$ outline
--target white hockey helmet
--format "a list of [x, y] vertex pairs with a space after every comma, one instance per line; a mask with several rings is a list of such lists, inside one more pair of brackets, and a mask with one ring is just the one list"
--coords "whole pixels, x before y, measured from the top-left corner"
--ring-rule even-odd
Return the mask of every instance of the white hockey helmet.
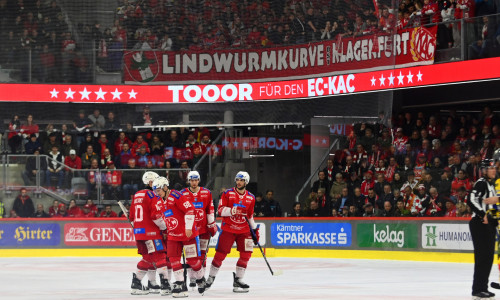
[[151, 171], [148, 171], [143, 174], [142, 180], [145, 185], [149, 185], [150, 182], [153, 181], [159, 177], [160, 176], [156, 173]]
[[250, 177], [248, 173], [244, 171], [240, 171], [236, 174], [235, 178], [235, 182], [237, 179], [241, 179], [244, 180], [246, 184], [248, 184], [250, 180]]
[[167, 178], [165, 177], [159, 177], [155, 179], [154, 178], [152, 189], [154, 190], [152, 191], [159, 189], [163, 189], [164, 186], [169, 186], [169, 182]]
[[190, 171], [187, 176], [187, 180], [189, 181], [190, 180], [201, 180], [201, 179], [200, 175], [198, 171]]

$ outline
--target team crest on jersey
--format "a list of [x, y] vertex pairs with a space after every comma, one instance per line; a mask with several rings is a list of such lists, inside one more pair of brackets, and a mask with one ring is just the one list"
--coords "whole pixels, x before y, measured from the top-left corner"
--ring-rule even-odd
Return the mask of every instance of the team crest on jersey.
[[175, 218], [168, 218], [166, 219], [167, 223], [167, 226], [168, 230], [173, 230], [177, 228], [179, 224], [178, 220]]

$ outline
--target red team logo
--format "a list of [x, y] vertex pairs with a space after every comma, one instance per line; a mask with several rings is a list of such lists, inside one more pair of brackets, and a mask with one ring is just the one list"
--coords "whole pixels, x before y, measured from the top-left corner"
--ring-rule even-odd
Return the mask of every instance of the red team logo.
[[435, 35], [431, 34], [429, 30], [424, 27], [417, 27], [419, 28], [414, 28], [411, 34], [410, 49], [411, 54], [414, 61], [431, 61], [434, 59], [435, 45], [436, 40]]

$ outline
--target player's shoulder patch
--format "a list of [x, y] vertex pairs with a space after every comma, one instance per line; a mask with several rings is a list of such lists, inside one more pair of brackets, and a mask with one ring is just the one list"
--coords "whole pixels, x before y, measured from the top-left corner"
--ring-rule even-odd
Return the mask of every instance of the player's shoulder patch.
[[254, 199], [255, 201], [255, 197], [251, 192], [247, 191], [248, 195]]
[[176, 190], [172, 190], [170, 195], [177, 199], [179, 199], [181, 197], [181, 193], [180, 192]]
[[146, 193], [149, 197], [153, 199], [154, 198], [157, 196], [151, 191], [149, 189]]
[[227, 194], [234, 191], [233, 190], [231, 187], [231, 189], [227, 189], [224, 193], [225, 194]]

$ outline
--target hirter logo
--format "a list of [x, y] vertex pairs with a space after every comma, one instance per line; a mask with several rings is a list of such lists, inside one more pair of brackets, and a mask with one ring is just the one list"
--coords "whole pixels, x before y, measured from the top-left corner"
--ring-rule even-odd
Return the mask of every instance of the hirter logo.
[[144, 83], [152, 81], [158, 76], [159, 72], [159, 64], [156, 52], [152, 51], [135, 51], [124, 54], [125, 67], [130, 76], [136, 81]]
[[417, 27], [419, 28], [414, 28], [411, 34], [410, 47], [410, 53], [411, 51], [413, 61], [434, 61], [435, 45], [436, 41], [435, 40], [435, 35], [431, 34], [429, 30], [424, 27]]
[[76, 227], [78, 228], [72, 227], [68, 230], [70, 231], [65, 235], [65, 241], [74, 242], [84, 242], [89, 241], [87, 234], [85, 233], [88, 228], [82, 228]]

